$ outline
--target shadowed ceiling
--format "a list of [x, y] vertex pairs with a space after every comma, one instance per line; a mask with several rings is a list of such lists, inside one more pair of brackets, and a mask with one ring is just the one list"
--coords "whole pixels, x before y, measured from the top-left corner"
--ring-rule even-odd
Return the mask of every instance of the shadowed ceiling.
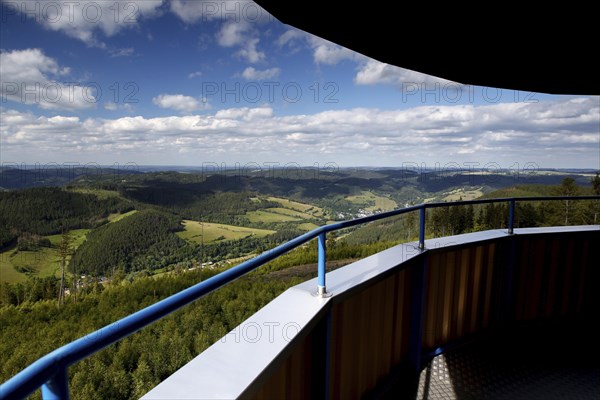
[[598, 75], [600, 64], [598, 60], [598, 37], [599, 25], [597, 15], [591, 8], [591, 4], [577, 7], [569, 4], [559, 8], [546, 3], [543, 15], [539, 10], [525, 11], [521, 7], [505, 3], [481, 3], [480, 9], [465, 8], [454, 3], [438, 6], [425, 1], [413, 6], [398, 2], [397, 11], [386, 2], [361, 2], [357, 3], [307, 0], [300, 2], [290, 2], [278, 0], [255, 0], [264, 8], [282, 22], [348, 48], [379, 61], [465, 84], [556, 94], [600, 94]]

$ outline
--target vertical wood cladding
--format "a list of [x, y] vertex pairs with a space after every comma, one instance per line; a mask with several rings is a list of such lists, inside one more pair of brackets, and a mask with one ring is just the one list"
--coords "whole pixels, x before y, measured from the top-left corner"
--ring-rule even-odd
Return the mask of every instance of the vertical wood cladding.
[[332, 311], [332, 357], [330, 383], [330, 398], [335, 399], [358, 398], [387, 376], [392, 367], [404, 361], [408, 352], [409, 321], [410, 317], [411, 273], [409, 268], [396, 273], [368, 287], [345, 300], [334, 305]]
[[489, 327], [493, 319], [493, 314], [499, 310], [499, 304], [501, 285], [501, 272], [496, 262], [497, 245], [493, 242], [478, 246], [440, 252], [430, 255], [427, 264], [423, 344], [424, 350], [430, 350], [443, 345], [453, 340]]
[[533, 236], [520, 238], [519, 255], [519, 261], [516, 265], [515, 279], [513, 283], [517, 293], [513, 312], [514, 320], [519, 321], [535, 320], [543, 318], [552, 319], [571, 317], [583, 313], [585, 307], [597, 302], [598, 296], [598, 270], [600, 263], [598, 256], [600, 242], [597, 234], [590, 234], [566, 235], [555, 237]]

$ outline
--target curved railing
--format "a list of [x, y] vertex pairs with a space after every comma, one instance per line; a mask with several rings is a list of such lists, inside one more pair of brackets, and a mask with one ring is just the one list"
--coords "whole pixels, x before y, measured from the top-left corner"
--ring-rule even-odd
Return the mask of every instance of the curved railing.
[[499, 203], [508, 203], [508, 217], [507, 230], [510, 235], [513, 231], [516, 203], [528, 201], [593, 200], [600, 200], [600, 196], [554, 197], [538, 197], [485, 199], [444, 203], [428, 203], [319, 227], [311, 231], [195, 285], [57, 349], [36, 361], [0, 386], [0, 399], [24, 398], [41, 386], [43, 399], [67, 399], [69, 395], [67, 370], [70, 365], [91, 355], [107, 346], [128, 336], [182, 307], [196, 300], [293, 249], [315, 238], [318, 238], [318, 284], [317, 291], [319, 295], [326, 296], [325, 262], [326, 258], [326, 233], [415, 211], [420, 211], [419, 248], [425, 249], [425, 232], [426, 210], [434, 208], [467, 205]]

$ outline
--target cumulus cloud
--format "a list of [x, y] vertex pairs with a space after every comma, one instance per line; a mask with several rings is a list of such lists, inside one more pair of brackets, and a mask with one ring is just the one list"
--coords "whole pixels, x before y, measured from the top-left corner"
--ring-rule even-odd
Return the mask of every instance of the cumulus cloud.
[[70, 74], [70, 68], [60, 66], [56, 60], [47, 56], [39, 49], [25, 49], [6, 52], [0, 52], [0, 78], [2, 82], [0, 93], [3, 101], [8, 100], [26, 104], [35, 104], [44, 109], [56, 109], [77, 110], [95, 107], [96, 100], [94, 87], [81, 85], [64, 80]]
[[180, 94], [162, 94], [152, 99], [154, 104], [162, 108], [172, 109], [177, 111], [184, 112], [191, 112], [210, 108], [206, 101], [200, 101], [193, 97]]
[[351, 50], [326, 40], [313, 35], [311, 35], [307, 38], [313, 50], [313, 58], [315, 63], [318, 64], [335, 65], [345, 60], [358, 61], [365, 59], [365, 57]]
[[[234, 56], [253, 64], [266, 60], [266, 53], [259, 49], [260, 32], [254, 27], [258, 24], [263, 24], [275, 20], [269, 13], [253, 1], [249, 0], [223, 1], [216, 2], [211, 0], [170, 0], [170, 11], [186, 23], [190, 24], [211, 21], [222, 21], [221, 27], [215, 35], [217, 44], [223, 47], [235, 47]], [[210, 41], [209, 37], [204, 34], [200, 36], [199, 47], [204, 50]]]
[[248, 40], [242, 48], [234, 54], [237, 56], [248, 61], [250, 63], [257, 63], [264, 60], [266, 56], [264, 52], [257, 50], [257, 46], [259, 42], [259, 38], [254, 38]]
[[363, 62], [368, 59], [366, 57], [346, 48], [311, 34], [295, 29], [289, 29], [278, 37], [275, 43], [280, 47], [288, 47], [292, 49], [292, 52], [296, 52], [299, 46], [303, 43], [312, 51], [315, 64], [335, 65], [345, 60]]
[[188, 75], [188, 79], [191, 79], [202, 76], [202, 72], [200, 71], [196, 71], [194, 72], [193, 72], [189, 74]]
[[252, 27], [248, 22], [244, 21], [237, 22], [235, 21], [229, 21], [224, 24], [216, 35], [217, 41], [220, 46], [226, 47], [230, 47], [241, 44], [247, 41], [247, 37], [249, 33], [252, 29]]
[[280, 68], [272, 68], [264, 70], [257, 70], [253, 67], [247, 67], [240, 75], [247, 80], [259, 81], [262, 80], [274, 79], [278, 77], [281, 71]]
[[414, 85], [433, 84], [447, 84], [452, 82], [424, 74], [390, 65], [374, 60], [341, 46], [321, 38], [296, 29], [289, 29], [280, 36], [275, 42], [279, 47], [290, 47], [293, 52], [298, 51], [299, 46], [303, 43], [312, 51], [314, 63], [318, 65], [335, 65], [345, 61], [355, 62], [357, 66], [357, 72], [353, 82], [358, 85], [369, 85], [382, 84], [395, 86], [401, 89], [413, 89]]
[[131, 114], [134, 110], [131, 104], [132, 103], [126, 103], [120, 104], [112, 102], [108, 102], [104, 103], [103, 108], [108, 111], [124, 110], [125, 111]]
[[171, 0], [170, 5], [170, 10], [183, 21], [190, 24], [192, 23], [223, 19], [251, 22], [266, 22], [274, 19], [269, 13], [253, 1], [249, 0], [222, 1], [206, 0]]
[[244, 59], [250, 63], [256, 63], [265, 59], [266, 56], [264, 52], [258, 50], [257, 47], [260, 41], [258, 37], [258, 32], [251, 24], [244, 20], [240, 21], [226, 21], [216, 35], [217, 43], [223, 47], [239, 47], [239, 50], [234, 54], [237, 56]]
[[103, 48], [107, 47], [98, 36], [98, 32], [102, 32], [107, 37], [113, 36], [123, 29], [137, 27], [141, 18], [154, 16], [159, 13], [159, 9], [164, 0], [133, 0], [125, 2], [116, 2], [112, 0], [81, 0], [79, 1], [24, 2], [4, 2], [7, 6], [17, 13], [21, 13], [30, 17], [41, 24], [47, 29], [55, 31], [60, 31], [73, 38], [83, 41], [88, 45]]
[[[275, 20], [269, 13], [253, 1], [249, 0], [223, 1], [218, 2], [207, 0], [172, 0], [170, 4], [171, 11], [187, 24], [217, 20], [223, 21], [220, 29], [215, 35], [217, 43], [223, 47], [237, 47], [238, 49], [233, 55], [254, 64], [265, 60], [266, 56], [265, 52], [258, 49], [260, 32], [253, 26], [261, 24]], [[199, 47], [206, 48], [208, 40], [207, 36], [201, 36]]]
[[218, 18], [217, 12], [214, 1], [196, 0], [191, 1], [181, 0], [172, 0], [170, 3], [170, 10], [182, 20], [187, 23], [193, 23], [201, 19], [210, 20]]
[[[599, 160], [598, 154], [600, 114], [599, 98], [591, 97], [534, 103], [504, 103], [484, 105], [425, 106], [398, 110], [385, 110], [362, 108], [326, 111], [312, 114], [292, 115], [276, 115], [270, 107], [225, 109], [209, 114], [148, 118], [137, 116], [108, 119], [82, 119], [56, 115], [52, 118], [11, 110], [4, 111], [0, 126], [5, 160], [19, 162], [25, 153], [29, 158], [49, 154], [62, 154], [88, 158], [93, 161], [102, 154], [125, 154], [131, 162], [176, 163], [196, 164], [221, 157], [226, 162], [261, 157], [267, 161], [329, 161], [344, 165], [384, 165], [397, 166], [406, 161], [445, 162], [476, 161], [481, 166], [493, 162], [507, 167], [514, 163], [534, 162], [541, 166], [566, 167], [597, 167]], [[172, 95], [159, 100], [172, 108], [191, 109], [197, 100], [183, 96]], [[156, 154], [153, 160], [143, 159], [148, 154]], [[184, 152], [189, 152], [189, 158], [181, 157]]]
[[303, 32], [296, 29], [289, 29], [281, 35], [275, 42], [280, 47], [286, 46], [290, 46], [305, 37], [307, 34]]
[[218, 111], [215, 115], [215, 119], [238, 120], [250, 121], [258, 119], [272, 117], [274, 113], [272, 108], [268, 107], [264, 107], [252, 108], [244, 107], [242, 108], [234, 108], [222, 110]]
[[401, 68], [387, 64], [372, 59], [371, 58], [359, 67], [358, 71], [353, 81], [359, 85], [364, 85], [387, 84], [395, 86], [401, 89], [412, 88], [416, 85], [419, 87], [425, 84], [448, 84], [452, 82], [446, 80], [406, 69]]

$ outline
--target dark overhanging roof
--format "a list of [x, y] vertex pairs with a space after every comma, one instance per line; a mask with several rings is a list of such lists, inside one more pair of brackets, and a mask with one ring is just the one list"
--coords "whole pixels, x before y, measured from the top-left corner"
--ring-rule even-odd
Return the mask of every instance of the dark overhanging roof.
[[599, 95], [600, 91], [598, 76], [600, 64], [597, 60], [599, 23], [590, 3], [576, 7], [569, 4], [556, 7], [547, 2], [542, 6], [529, 5], [528, 9], [538, 7], [537, 11], [528, 11], [512, 4], [497, 2], [481, 3], [480, 9], [466, 8], [453, 3], [441, 7], [424, 1], [419, 5], [398, 3], [399, 14], [388, 2], [374, 1], [357, 3], [308, 0], [297, 2], [277, 0], [255, 0], [280, 21], [348, 48], [379, 61], [465, 84], [556, 94]]

